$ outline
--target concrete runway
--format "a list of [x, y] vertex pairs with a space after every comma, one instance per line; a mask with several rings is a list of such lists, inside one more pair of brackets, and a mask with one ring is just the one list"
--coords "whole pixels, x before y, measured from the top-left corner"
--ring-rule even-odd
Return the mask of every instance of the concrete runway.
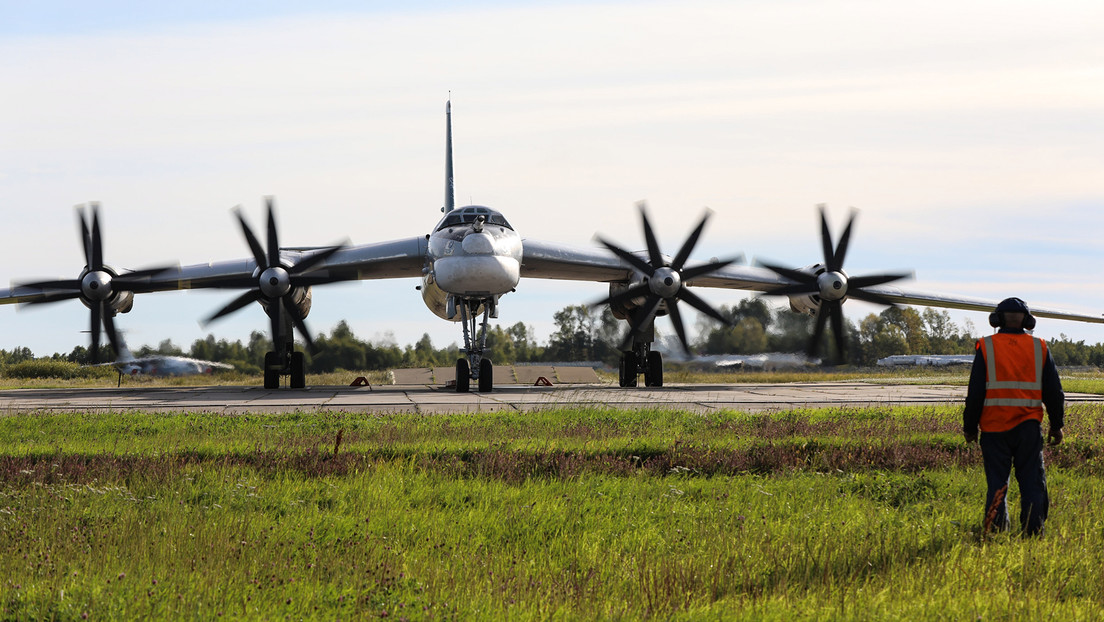
[[[0, 391], [0, 413], [29, 412], [115, 412], [137, 410], [149, 412], [204, 412], [224, 414], [297, 412], [450, 413], [464, 412], [527, 411], [571, 405], [642, 409], [656, 407], [684, 409], [699, 412], [728, 409], [756, 412], [811, 408], [962, 404], [966, 387], [938, 385], [891, 385], [856, 382], [825, 382], [819, 383], [705, 385], [675, 385], [658, 388], [624, 389], [607, 385], [563, 385], [548, 387], [513, 385], [497, 386], [493, 392], [460, 394], [443, 388], [421, 385], [360, 387], [328, 386], [295, 390], [229, 386], [66, 389], [25, 389]], [[1067, 393], [1067, 402], [1104, 402], [1104, 396]]]

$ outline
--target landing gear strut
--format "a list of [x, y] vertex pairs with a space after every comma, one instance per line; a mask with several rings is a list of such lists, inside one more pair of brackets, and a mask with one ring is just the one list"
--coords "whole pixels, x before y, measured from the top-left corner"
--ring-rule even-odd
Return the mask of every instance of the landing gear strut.
[[[455, 297], [452, 302], [455, 306], [456, 312], [460, 314], [463, 329], [465, 358], [458, 359], [456, 366], [456, 391], [462, 393], [470, 391], [471, 380], [476, 380], [479, 392], [491, 392], [493, 388], [493, 363], [489, 358], [485, 358], [488, 319], [497, 316], [496, 300], [492, 298], [465, 298]], [[482, 306], [482, 314], [478, 313]]]
[[305, 356], [303, 352], [294, 350], [294, 342], [284, 334], [278, 336], [275, 344], [278, 349], [266, 353], [264, 359], [264, 388], [269, 389], [278, 389], [280, 385], [280, 377], [289, 375], [289, 387], [293, 389], [300, 389], [305, 388]]

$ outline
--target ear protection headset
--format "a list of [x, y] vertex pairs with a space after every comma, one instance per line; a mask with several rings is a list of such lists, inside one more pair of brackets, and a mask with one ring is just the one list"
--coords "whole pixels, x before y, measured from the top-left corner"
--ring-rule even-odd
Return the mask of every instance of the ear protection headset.
[[1021, 299], [1013, 297], [1001, 301], [994, 312], [990, 313], [989, 318], [989, 323], [991, 327], [998, 328], [1003, 328], [1005, 323], [1005, 313], [1010, 312], [1017, 312], [1024, 313], [1022, 328], [1029, 331], [1034, 329], [1036, 325], [1036, 319], [1030, 312], [1026, 304]]

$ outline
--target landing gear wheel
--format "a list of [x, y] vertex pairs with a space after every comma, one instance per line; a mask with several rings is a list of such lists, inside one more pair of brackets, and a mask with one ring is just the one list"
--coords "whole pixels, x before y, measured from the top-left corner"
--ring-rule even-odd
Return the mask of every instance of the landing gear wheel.
[[264, 389], [278, 389], [280, 384], [280, 375], [283, 366], [280, 355], [275, 352], [266, 352], [264, 359]]
[[467, 359], [458, 359], [456, 365], [456, 391], [459, 393], [467, 393], [470, 389], [470, 368]]
[[638, 378], [637, 355], [633, 352], [626, 352], [622, 354], [619, 370], [619, 386], [624, 387], [636, 387]]
[[493, 364], [491, 360], [484, 358], [480, 361], [479, 369], [478, 388], [479, 392], [491, 392], [493, 387]]
[[647, 353], [645, 376], [645, 386], [652, 387], [663, 387], [663, 377], [662, 356], [660, 352], [655, 351], [651, 351]]
[[295, 351], [291, 352], [290, 367], [290, 388], [295, 389], [300, 389], [305, 388], [305, 366], [304, 361], [305, 357], [303, 352]]

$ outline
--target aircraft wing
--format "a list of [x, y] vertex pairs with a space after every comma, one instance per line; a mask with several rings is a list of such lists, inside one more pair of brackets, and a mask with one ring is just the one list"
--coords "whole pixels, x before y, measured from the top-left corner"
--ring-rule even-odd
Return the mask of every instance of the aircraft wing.
[[[344, 247], [306, 274], [327, 281], [413, 277], [421, 277], [426, 255], [426, 241], [424, 235], [406, 239]], [[222, 262], [171, 267], [149, 277], [133, 289], [140, 293], [211, 287], [217, 282], [235, 278], [246, 278], [252, 276], [257, 266], [255, 259], [242, 259]], [[40, 302], [50, 297], [50, 292], [39, 289], [15, 286], [9, 290], [0, 290], [0, 304]], [[281, 249], [281, 261], [292, 265], [313, 254], [325, 251], [330, 247]]]
[[[966, 298], [940, 294], [909, 292], [893, 286], [884, 285], [867, 287], [865, 291], [893, 300], [899, 304], [927, 306], [988, 312], [992, 312], [999, 301]], [[1098, 315], [1090, 315], [1029, 305], [1032, 315], [1045, 318], [1077, 321], [1104, 324], [1104, 316]]]
[[[526, 239], [523, 246], [524, 254], [522, 273], [524, 277], [599, 282], [628, 282], [634, 269], [625, 261], [601, 247], [585, 248]], [[769, 269], [751, 266], [731, 265], [691, 280], [686, 285], [701, 287], [746, 290], [764, 293], [793, 283]], [[888, 285], [866, 287], [865, 291], [878, 295], [902, 305], [912, 305], [991, 312], [1000, 301], [969, 298], [940, 294], [908, 291]], [[1038, 317], [1095, 323], [1104, 323], [1104, 316], [1079, 313], [1031, 306], [1032, 314]]]
[[[523, 242], [523, 258], [521, 273], [522, 277], [599, 282], [628, 282], [634, 269], [624, 260], [603, 248], [597, 247], [592, 248], [576, 247], [525, 238]], [[686, 284], [693, 286], [736, 289], [765, 292], [791, 283], [769, 270], [750, 266], [730, 265], [704, 276], [694, 278]], [[688, 269], [695, 264], [688, 264]]]

